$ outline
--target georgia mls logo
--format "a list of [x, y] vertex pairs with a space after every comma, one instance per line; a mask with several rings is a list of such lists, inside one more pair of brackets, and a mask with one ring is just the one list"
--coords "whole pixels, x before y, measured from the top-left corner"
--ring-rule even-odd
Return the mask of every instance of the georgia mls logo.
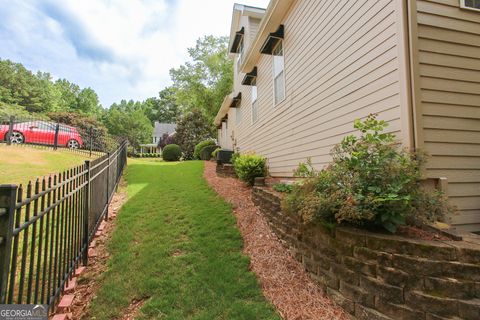
[[37, 317], [46, 317], [48, 314], [46, 308], [42, 305], [37, 305], [33, 308], [32, 312], [32, 316]]
[[11, 305], [0, 305], [0, 320], [48, 320], [48, 305], [17, 305], [13, 304]]

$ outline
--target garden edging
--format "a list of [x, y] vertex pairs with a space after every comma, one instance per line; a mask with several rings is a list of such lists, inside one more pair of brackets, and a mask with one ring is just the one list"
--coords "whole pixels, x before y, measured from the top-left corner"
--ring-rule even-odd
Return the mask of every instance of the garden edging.
[[441, 319], [453, 317], [459, 317], [463, 319], [480, 319], [480, 247], [463, 241], [432, 241], [411, 239], [393, 235], [372, 233], [368, 231], [344, 227], [337, 227], [332, 232], [321, 226], [306, 227], [295, 217], [281, 211], [281, 195], [266, 188], [255, 186], [252, 192], [254, 202], [266, 217], [273, 230], [288, 246], [297, 260], [301, 262], [309, 274], [335, 302], [358, 319]]

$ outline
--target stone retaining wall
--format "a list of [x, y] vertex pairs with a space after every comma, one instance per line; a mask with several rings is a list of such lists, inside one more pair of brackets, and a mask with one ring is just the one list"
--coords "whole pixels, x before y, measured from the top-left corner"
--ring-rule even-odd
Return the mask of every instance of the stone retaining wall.
[[279, 194], [264, 187], [253, 187], [253, 200], [260, 208], [274, 231], [289, 247], [297, 260], [301, 262], [312, 277], [336, 303], [358, 319], [402, 319], [423, 320], [458, 319], [480, 320], [480, 247], [463, 241], [431, 241], [415, 240], [387, 234], [378, 234], [351, 228], [338, 227], [332, 232], [320, 226], [306, 227], [296, 218], [281, 211]]

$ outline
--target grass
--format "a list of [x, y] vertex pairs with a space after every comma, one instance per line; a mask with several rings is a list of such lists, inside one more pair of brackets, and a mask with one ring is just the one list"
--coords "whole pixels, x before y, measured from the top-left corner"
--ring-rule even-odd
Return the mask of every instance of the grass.
[[0, 145], [0, 184], [25, 184], [32, 179], [32, 181], [38, 177], [42, 177], [50, 174], [54, 174], [81, 164], [89, 158], [86, 154], [78, 153], [67, 150], [59, 149], [55, 151], [51, 149], [23, 146], [14, 146]]
[[175, 163], [162, 162], [154, 159], [131, 159], [126, 174], [128, 199], [117, 219], [117, 226], [108, 245], [108, 249], [111, 254], [107, 272], [103, 274], [97, 296], [93, 301], [86, 318], [111, 319], [122, 315], [133, 301], [145, 299], [145, 303], [139, 312], [138, 319], [280, 319], [272, 305], [265, 300], [254, 275], [249, 269], [249, 259], [241, 253], [243, 243], [230, 207], [208, 186], [203, 178], [203, 163], [199, 161]]

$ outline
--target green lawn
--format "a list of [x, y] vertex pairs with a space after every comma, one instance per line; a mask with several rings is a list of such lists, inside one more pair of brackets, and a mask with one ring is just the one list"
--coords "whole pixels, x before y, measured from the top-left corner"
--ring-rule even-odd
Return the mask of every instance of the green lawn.
[[88, 159], [87, 155], [62, 149], [56, 150], [43, 148], [24, 146], [9, 146], [2, 144], [0, 146], [0, 184], [26, 184], [29, 180], [33, 180], [37, 178], [56, 173], [73, 167], [82, 164], [84, 160]]
[[129, 159], [126, 179], [128, 183], [127, 191], [129, 199], [123, 207], [117, 219], [117, 226], [108, 246], [111, 256], [108, 267], [100, 282], [100, 289], [85, 318], [110, 319], [120, 316], [134, 299], [147, 299], [140, 312], [137, 319], [280, 319], [273, 307], [263, 296], [254, 274], [249, 269], [249, 260], [242, 252], [242, 238], [236, 226], [231, 207], [210, 189], [203, 178], [203, 163], [199, 161], [169, 163], [151, 159]]

